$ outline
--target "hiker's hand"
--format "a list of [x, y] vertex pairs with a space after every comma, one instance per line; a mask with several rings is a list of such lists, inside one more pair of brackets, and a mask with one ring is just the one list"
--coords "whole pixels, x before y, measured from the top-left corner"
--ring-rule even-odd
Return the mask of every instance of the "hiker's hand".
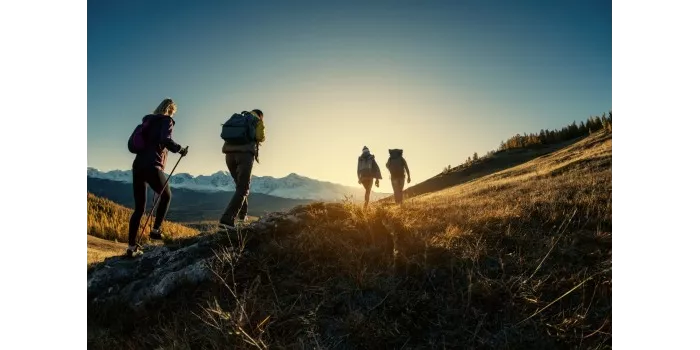
[[361, 179], [358, 179], [358, 184], [362, 184], [362, 183]]
[[182, 157], [186, 156], [188, 152], [188, 147], [190, 146], [185, 146], [187, 147], [181, 148], [182, 149], [178, 152]]
[[376, 179], [375, 182], [376, 187], [379, 187], [379, 179]]
[[411, 179], [410, 176], [407, 180], [407, 184], [408, 182], [410, 185], [411, 181]]

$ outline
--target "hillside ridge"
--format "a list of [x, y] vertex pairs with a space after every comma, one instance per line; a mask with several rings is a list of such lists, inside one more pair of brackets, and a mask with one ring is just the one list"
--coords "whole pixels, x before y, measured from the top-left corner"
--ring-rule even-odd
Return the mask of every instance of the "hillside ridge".
[[410, 198], [402, 208], [388, 203], [374, 203], [367, 212], [349, 203], [313, 203], [264, 217], [236, 234], [207, 234], [148, 249], [140, 260], [110, 258], [88, 272], [88, 347], [178, 347], [299, 348], [314, 347], [349, 349], [381, 346], [390, 348], [453, 347], [494, 348], [532, 348], [611, 347], [612, 287], [612, 134], [599, 132], [555, 152], [463, 184]]

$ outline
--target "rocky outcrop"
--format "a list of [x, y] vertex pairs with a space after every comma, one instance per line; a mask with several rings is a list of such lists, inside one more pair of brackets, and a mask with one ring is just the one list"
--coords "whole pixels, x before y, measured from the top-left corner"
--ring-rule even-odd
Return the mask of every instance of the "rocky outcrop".
[[[215, 276], [210, 269], [211, 264], [215, 258], [215, 253], [226, 249], [232, 254], [236, 254], [235, 249], [229, 242], [229, 237], [234, 239], [239, 235], [232, 231], [227, 238], [225, 231], [205, 233], [170, 245], [143, 246], [144, 255], [135, 259], [121, 256], [109, 258], [88, 271], [87, 282], [88, 305], [95, 304], [115, 303], [137, 309], [145, 303], [155, 299], [166, 297], [182, 285], [191, 284], [195, 285], [207, 281], [213, 281]], [[283, 227], [287, 233], [302, 221], [299, 215], [303, 214], [273, 213], [249, 225], [240, 232], [249, 237], [259, 239], [266, 235], [271, 234]]]

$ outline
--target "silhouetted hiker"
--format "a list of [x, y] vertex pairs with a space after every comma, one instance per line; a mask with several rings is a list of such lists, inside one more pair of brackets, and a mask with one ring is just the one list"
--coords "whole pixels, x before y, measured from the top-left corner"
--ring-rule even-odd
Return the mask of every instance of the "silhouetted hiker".
[[172, 99], [166, 98], [160, 104], [153, 113], [143, 117], [141, 126], [135, 130], [129, 141], [129, 150], [137, 154], [132, 164], [133, 188], [135, 207], [129, 223], [129, 229], [128, 246], [126, 255], [130, 257], [141, 255], [143, 251], [136, 245], [136, 238], [142, 216], [146, 208], [147, 184], [156, 193], [163, 192], [160, 196], [153, 227], [149, 235], [150, 239], [162, 239], [161, 225], [168, 210], [171, 198], [170, 188], [166, 183], [166, 178], [163, 171], [167, 160], [168, 151], [175, 153], [179, 153], [184, 157], [187, 153], [187, 148], [180, 145], [172, 139], [172, 133], [175, 122], [172, 116], [176, 113], [177, 107]]
[[394, 196], [396, 204], [402, 204], [405, 175], [408, 174], [407, 182], [411, 183], [410, 171], [405, 160], [402, 155], [404, 151], [401, 149], [389, 149], [390, 156], [385, 166], [389, 169]]
[[379, 181], [382, 177], [379, 166], [376, 162], [374, 155], [371, 154], [368, 148], [365, 145], [362, 150], [362, 154], [358, 158], [358, 166], [357, 168], [358, 182], [364, 186], [365, 190], [365, 197], [364, 208], [367, 208], [369, 203], [372, 184], [372, 180], [375, 179], [375, 185], [379, 188]]
[[221, 136], [225, 141], [221, 151], [226, 154], [225, 158], [226, 164], [236, 185], [235, 193], [230, 201], [219, 222], [220, 226], [227, 229], [232, 229], [242, 226], [246, 221], [248, 209], [248, 197], [254, 161], [258, 161], [258, 154], [259, 144], [265, 141], [265, 129], [263, 121], [263, 112], [257, 108], [249, 112], [246, 111], [234, 114], [222, 127]]

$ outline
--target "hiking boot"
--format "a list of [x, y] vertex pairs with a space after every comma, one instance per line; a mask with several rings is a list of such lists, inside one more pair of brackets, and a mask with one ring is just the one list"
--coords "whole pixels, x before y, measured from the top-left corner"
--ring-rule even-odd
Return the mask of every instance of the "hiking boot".
[[125, 255], [130, 258], [134, 258], [143, 255], [143, 252], [141, 248], [137, 245], [135, 246], [128, 246], [127, 250]]
[[237, 220], [236, 218], [235, 224], [236, 228], [243, 228], [247, 223], [247, 218], [238, 218]]
[[149, 235], [150, 240], [151, 239], [158, 240], [162, 240], [162, 238], [161, 229], [152, 229]]

